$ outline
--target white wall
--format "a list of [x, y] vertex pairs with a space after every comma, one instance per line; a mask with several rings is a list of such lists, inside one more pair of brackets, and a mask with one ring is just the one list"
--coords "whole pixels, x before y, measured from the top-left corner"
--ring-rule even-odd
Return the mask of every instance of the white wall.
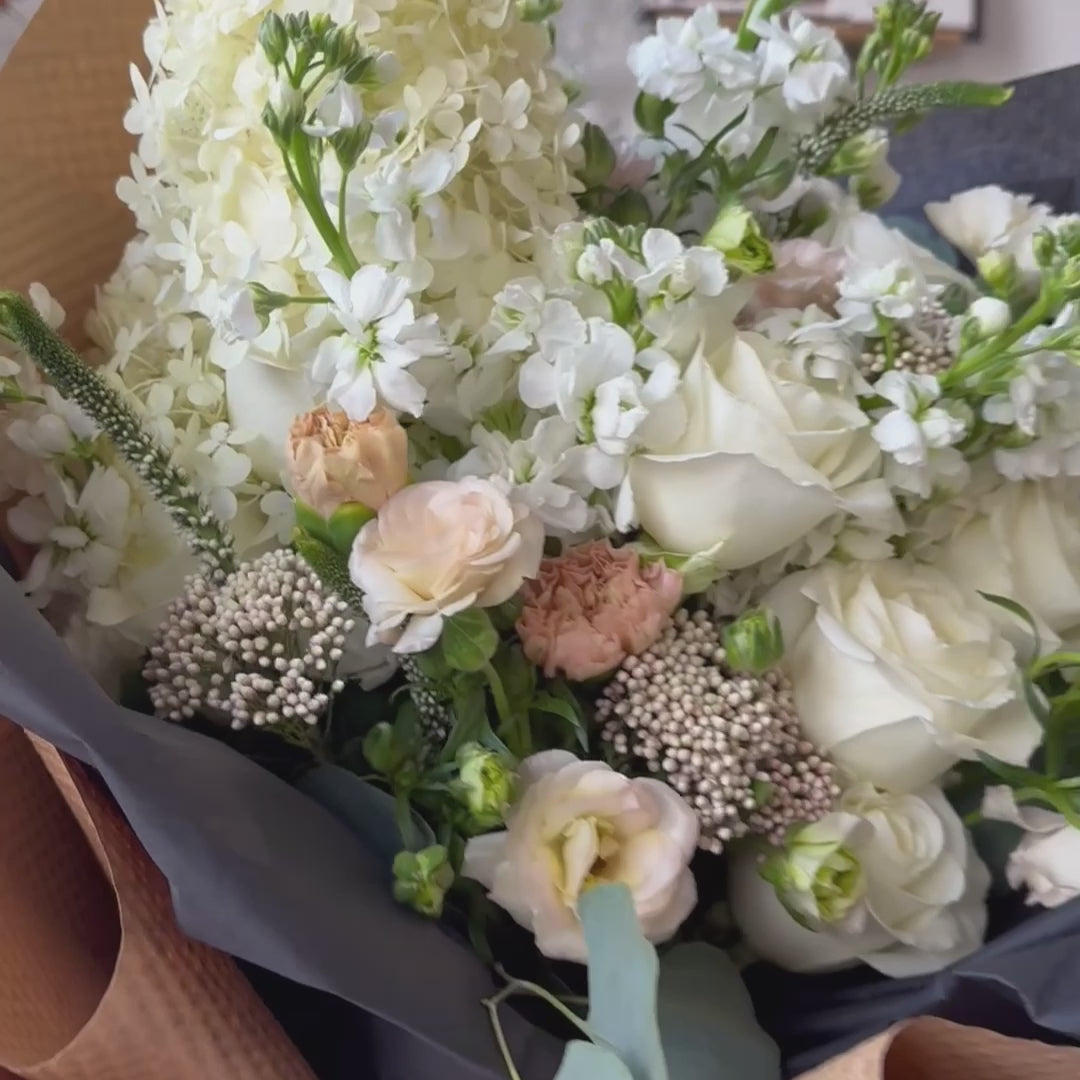
[[941, 51], [916, 69], [919, 82], [942, 78], [993, 81], [1007, 81], [1080, 63], [1080, 0], [983, 0], [982, 34], [979, 40], [969, 44]]

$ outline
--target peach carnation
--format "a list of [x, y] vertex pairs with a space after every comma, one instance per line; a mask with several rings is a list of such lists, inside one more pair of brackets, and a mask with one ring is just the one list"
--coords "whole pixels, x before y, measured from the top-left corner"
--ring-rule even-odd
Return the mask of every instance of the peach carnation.
[[524, 608], [516, 626], [526, 656], [551, 678], [560, 672], [573, 681], [584, 681], [610, 672], [628, 656], [642, 653], [658, 639], [681, 598], [682, 576], [659, 563], [643, 566], [637, 553], [629, 548], [615, 549], [606, 539], [573, 548], [558, 557], [543, 559], [537, 579], [527, 582], [523, 590]]

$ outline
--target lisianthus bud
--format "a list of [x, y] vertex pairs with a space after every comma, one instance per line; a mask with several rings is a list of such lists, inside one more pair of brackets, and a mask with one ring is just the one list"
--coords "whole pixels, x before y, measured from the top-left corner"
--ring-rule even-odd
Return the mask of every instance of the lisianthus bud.
[[412, 907], [420, 914], [437, 919], [442, 913], [445, 895], [455, 879], [453, 870], [449, 863], [446, 849], [439, 844], [417, 852], [403, 851], [396, 855], [393, 866], [394, 883], [393, 890], [395, 899]]
[[760, 675], [775, 667], [783, 657], [784, 645], [781, 627], [778, 619], [768, 611], [759, 608], [747, 612], [725, 629], [723, 637], [727, 663], [734, 670]]
[[554, 16], [562, 9], [563, 0], [516, 0], [516, 5], [519, 18], [526, 22], [542, 22]]
[[1012, 312], [1008, 303], [995, 297], [984, 296], [973, 302], [968, 310], [967, 318], [978, 328], [980, 338], [984, 339], [1001, 333], [1008, 328], [1012, 321]]
[[704, 238], [703, 244], [722, 253], [730, 265], [749, 274], [760, 274], [772, 270], [775, 264], [771, 246], [764, 236], [753, 214], [739, 203], [730, 203], [721, 209], [716, 219]]
[[761, 867], [760, 875], [773, 886], [781, 902], [797, 921], [811, 929], [841, 921], [863, 897], [866, 888], [862, 868], [858, 858], [844, 843], [845, 836], [836, 830], [832, 823], [815, 823], [799, 830], [788, 838], [784, 849], [771, 855]]
[[1010, 296], [1016, 287], [1018, 280], [1017, 260], [1014, 256], [998, 250], [991, 249], [978, 259], [977, 266], [979, 274], [993, 292], [999, 296], [1006, 297]]
[[470, 831], [483, 832], [503, 825], [505, 811], [513, 798], [516, 775], [506, 762], [497, 754], [473, 742], [461, 748], [457, 757], [459, 776], [451, 786], [456, 799], [468, 811]]
[[602, 128], [595, 124], [589, 123], [585, 126], [582, 143], [585, 155], [585, 163], [579, 175], [581, 180], [589, 187], [601, 186], [609, 179], [616, 165], [616, 156], [614, 148]]
[[343, 413], [323, 406], [299, 417], [291, 427], [286, 450], [289, 476], [296, 496], [327, 519], [344, 503], [358, 503], [377, 511], [388, 498], [407, 485], [407, 433], [387, 410], [376, 410], [363, 422], [352, 421]]
[[644, 133], [655, 138], [663, 138], [666, 120], [675, 112], [677, 106], [673, 103], [643, 92], [638, 95], [635, 102], [634, 111], [635, 120]]

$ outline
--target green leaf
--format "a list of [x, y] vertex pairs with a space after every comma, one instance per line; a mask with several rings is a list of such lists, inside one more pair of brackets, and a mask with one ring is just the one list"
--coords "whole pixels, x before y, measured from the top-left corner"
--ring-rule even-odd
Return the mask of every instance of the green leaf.
[[659, 1024], [671, 1080], [777, 1080], [781, 1077], [780, 1050], [758, 1025], [751, 1000], [735, 965], [723, 951], [701, 942], [676, 947], [665, 955], [660, 966], [659, 989]]
[[515, 713], [527, 713], [530, 705], [533, 701], [536, 687], [536, 668], [526, 658], [519, 645], [507, 645], [499, 649], [492, 664], [499, 675], [510, 708]]
[[588, 890], [581, 899], [579, 910], [588, 949], [588, 978], [590, 1007], [587, 1024], [597, 1037], [616, 1051], [634, 1080], [667, 1080], [668, 1074], [658, 1023], [657, 1006], [659, 963], [655, 949], [643, 937], [629, 889], [624, 885], [601, 885]]
[[1029, 669], [1030, 679], [1037, 680], [1052, 672], [1072, 668], [1080, 668], [1080, 653], [1072, 652], [1057, 652], [1034, 660]]
[[346, 557], [350, 555], [355, 540], [361, 528], [376, 516], [374, 511], [361, 503], [347, 503], [338, 508], [326, 523], [329, 543], [342, 555]]
[[579, 704], [568, 686], [564, 683], [555, 683], [551, 685], [554, 693], [538, 692], [533, 699], [533, 708], [565, 720], [570, 726], [584, 752], [588, 752], [589, 742], [584, 715]]
[[324, 543], [333, 546], [333, 540], [327, 522], [320, 514], [307, 504], [296, 498], [294, 502], [294, 509], [297, 526], [307, 535]]
[[486, 611], [479, 608], [472, 608], [446, 619], [440, 641], [443, 655], [448, 666], [456, 670], [466, 672], [479, 672], [489, 662], [495, 653], [499, 642], [498, 634]]
[[570, 1041], [567, 1046], [559, 1071], [554, 1080], [635, 1080], [632, 1074], [613, 1052], [591, 1043], [580, 1041]]
[[453, 761], [461, 747], [471, 742], [484, 742], [490, 727], [486, 710], [486, 699], [483, 687], [478, 684], [469, 684], [457, 688], [453, 698], [454, 724], [440, 757], [441, 761]]
[[1041, 634], [1033, 616], [1025, 607], [1012, 599], [991, 593], [980, 591], [979, 595], [988, 602], [1003, 609], [1018, 619], [1027, 626], [1032, 635], [1034, 644], [1034, 657], [1038, 659], [1042, 650]]
[[[390, 868], [402, 845], [396, 802], [393, 796], [338, 766], [323, 765], [307, 773], [296, 786], [330, 812], [349, 829]], [[421, 848], [435, 843], [435, 837], [429, 826], [417, 814], [412, 814], [413, 838]]]
[[985, 753], [979, 752], [978, 758], [988, 771], [1011, 787], [1019, 789], [1026, 788], [1034, 788], [1040, 790], [1045, 790], [1052, 786], [1049, 780], [1041, 774], [1027, 768], [1003, 762]]

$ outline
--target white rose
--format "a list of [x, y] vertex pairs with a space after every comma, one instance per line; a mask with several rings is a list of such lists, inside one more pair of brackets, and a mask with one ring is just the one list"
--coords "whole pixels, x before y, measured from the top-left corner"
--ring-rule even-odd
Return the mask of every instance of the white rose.
[[[937, 787], [913, 795], [882, 794], [870, 784], [860, 784], [844, 794], [839, 809], [814, 826], [817, 845], [831, 833], [842, 857], [840, 879], [819, 873], [806, 879], [797, 860], [791, 873], [783, 872], [799, 855], [797, 838], [792, 852], [760, 863], [753, 849], [745, 848], [734, 855], [729, 875], [729, 896], [734, 917], [750, 945], [765, 959], [794, 972], [818, 972], [839, 969], [860, 960], [888, 976], [900, 978], [937, 972], [974, 951], [982, 943], [988, 921], [985, 902], [991, 875], [976, 855], [960, 819]], [[820, 896], [837, 890], [850, 893], [851, 902], [823, 907]], [[761, 870], [781, 879], [786, 902], [800, 915], [798, 922], [781, 900], [775, 886], [761, 876]], [[795, 891], [801, 877], [807, 896], [799, 903]]]
[[1071, 479], [1006, 483], [979, 500], [976, 514], [952, 533], [939, 550], [935, 563], [959, 586], [1008, 598], [1025, 607], [1046, 629], [1063, 636], [1080, 627], [1080, 487]]
[[989, 788], [984, 795], [983, 814], [988, 819], [1006, 821], [1021, 827], [1026, 834], [1009, 858], [1005, 874], [1013, 889], [1027, 888], [1029, 906], [1058, 907], [1080, 895], [1080, 831], [1070, 826], [1061, 814], [1036, 807], [1018, 807], [1012, 790], [1007, 787]]
[[526, 578], [536, 575], [543, 553], [544, 533], [542, 524], [524, 507], [511, 503], [491, 481], [468, 477], [457, 482], [433, 481], [406, 487], [388, 499], [356, 538], [350, 561], [351, 580], [364, 592], [364, 608], [372, 624], [369, 643], [393, 644], [398, 653], [427, 651], [439, 639], [445, 618], [474, 606], [491, 608], [511, 599]]
[[1015, 256], [1021, 269], [1033, 272], [1036, 268], [1032, 244], [1035, 232], [1051, 223], [1050, 207], [1034, 202], [1031, 196], [1013, 194], [998, 186], [984, 186], [954, 195], [948, 202], [930, 203], [925, 208], [926, 215], [934, 227], [952, 244], [973, 261], [992, 250]]
[[700, 351], [687, 370], [680, 391], [689, 419], [679, 441], [632, 459], [628, 477], [638, 522], [666, 551], [693, 554], [717, 549], [715, 563], [720, 570], [743, 569], [789, 547], [831, 516], [846, 508], [847, 496], [856, 497], [856, 486], [880, 470], [880, 453], [869, 433], [870, 423], [853, 398], [777, 372], [787, 358], [784, 348], [758, 335], [740, 334], [718, 355], [708, 360]]
[[248, 358], [224, 371], [229, 418], [231, 428], [250, 434], [254, 437], [243, 445], [243, 452], [250, 458], [257, 477], [278, 485], [286, 466], [286, 448], [290, 429], [296, 418], [312, 409], [315, 403], [313, 388], [304, 373], [277, 367]]
[[587, 950], [577, 911], [578, 900], [589, 887], [603, 883], [622, 883], [629, 887], [644, 936], [655, 944], [671, 938], [696, 905], [696, 884], [688, 865], [697, 847], [699, 826], [695, 813], [674, 790], [658, 780], [626, 778], [601, 762], [580, 761], [568, 752], [553, 749], [523, 761], [520, 771], [521, 793], [508, 818], [506, 831], [469, 840], [462, 872], [487, 886], [490, 898], [535, 934], [537, 947], [547, 957], [584, 962]]
[[766, 595], [762, 603], [780, 618], [786, 649], [782, 664], [792, 680], [795, 702], [805, 734], [855, 777], [892, 791], [917, 791], [932, 782], [959, 759], [983, 750], [1002, 760], [1023, 765], [1041, 741], [1042, 729], [1022, 699], [1014, 650], [975, 595], [961, 590], [942, 572], [904, 559], [842, 565], [831, 562], [785, 579]]

